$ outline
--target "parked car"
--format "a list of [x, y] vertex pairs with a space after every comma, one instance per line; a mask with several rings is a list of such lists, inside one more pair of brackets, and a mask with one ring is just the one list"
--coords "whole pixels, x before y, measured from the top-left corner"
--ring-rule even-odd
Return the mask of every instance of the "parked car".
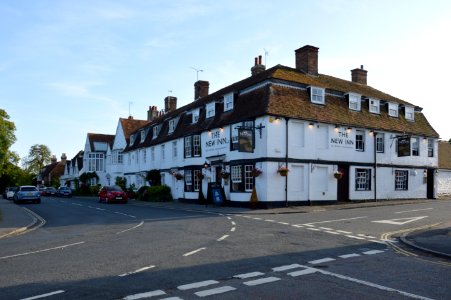
[[72, 190], [68, 187], [64, 186], [60, 186], [56, 191], [56, 196], [61, 197], [72, 197]]
[[128, 198], [127, 194], [123, 191], [121, 187], [117, 186], [105, 186], [100, 189], [98, 196], [99, 194], [99, 202], [104, 202], [108, 203], [117, 202], [127, 203], [128, 202]]
[[7, 192], [6, 195], [6, 199], [10, 200], [13, 199], [16, 192], [17, 191], [17, 187], [9, 187]]
[[58, 190], [53, 187], [47, 187], [45, 190], [45, 195], [47, 196], [52, 195], [56, 195], [57, 191]]
[[44, 187], [39, 187], [39, 192], [41, 196], [45, 196], [46, 192], [46, 189], [48, 188]]
[[31, 201], [31, 202], [39, 204], [41, 203], [41, 198], [39, 190], [34, 186], [19, 186], [16, 191], [14, 195], [14, 203], [18, 203]]

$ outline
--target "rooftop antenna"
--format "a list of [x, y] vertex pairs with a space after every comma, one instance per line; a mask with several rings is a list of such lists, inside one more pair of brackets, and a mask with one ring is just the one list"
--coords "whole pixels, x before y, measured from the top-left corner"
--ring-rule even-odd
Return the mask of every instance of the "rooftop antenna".
[[269, 56], [269, 51], [268, 51], [264, 48], [263, 48], [265, 55], [265, 66], [267, 66], [267, 56]]
[[198, 81], [198, 76], [199, 72], [203, 72], [205, 70], [200, 69], [197, 69], [193, 67], [189, 67], [196, 71], [196, 81]]
[[130, 101], [129, 104], [129, 116], [131, 116], [131, 105], [134, 103]]

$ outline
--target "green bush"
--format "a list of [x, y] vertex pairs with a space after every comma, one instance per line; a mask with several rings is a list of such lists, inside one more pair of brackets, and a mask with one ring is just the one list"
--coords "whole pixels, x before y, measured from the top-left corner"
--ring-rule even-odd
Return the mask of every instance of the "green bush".
[[171, 191], [170, 187], [163, 185], [158, 186], [146, 187], [146, 189], [142, 191], [142, 195], [140, 199], [143, 201], [158, 202], [165, 202], [172, 201], [172, 198]]
[[97, 196], [99, 192], [100, 188], [100, 186], [98, 185], [94, 185], [96, 186], [90, 186], [90, 192], [92, 196]]

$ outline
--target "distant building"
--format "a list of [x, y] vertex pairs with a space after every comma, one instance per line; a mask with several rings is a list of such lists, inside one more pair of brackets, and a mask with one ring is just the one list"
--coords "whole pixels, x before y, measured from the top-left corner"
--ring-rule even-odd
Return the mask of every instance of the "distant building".
[[437, 193], [439, 197], [451, 196], [451, 143], [443, 141], [440, 141], [438, 145], [439, 149], [439, 160], [438, 165], [437, 184]]
[[47, 165], [42, 169], [38, 175], [38, 182], [36, 183], [41, 184], [47, 186], [52, 186], [52, 183], [56, 185], [60, 182], [60, 178], [64, 173], [65, 166], [67, 158], [65, 153], [63, 153], [61, 157], [61, 161], [58, 162], [56, 157], [54, 154], [51, 159], [51, 163]]
[[66, 167], [65, 165], [64, 173], [60, 178], [60, 185], [63, 186], [67, 186], [71, 188], [71, 189], [75, 189], [79, 187], [79, 177], [83, 172], [83, 156], [84, 152], [83, 151], [79, 151], [71, 160], [66, 162]]

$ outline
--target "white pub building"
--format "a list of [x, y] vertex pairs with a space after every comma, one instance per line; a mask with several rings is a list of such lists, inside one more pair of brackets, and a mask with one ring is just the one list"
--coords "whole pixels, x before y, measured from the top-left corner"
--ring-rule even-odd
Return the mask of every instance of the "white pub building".
[[200, 192], [207, 198], [208, 184], [222, 187], [228, 205], [248, 206], [254, 187], [259, 206], [265, 207], [306, 204], [312, 202], [354, 201], [358, 200], [435, 198], [436, 183], [435, 178], [438, 165], [438, 135], [425, 118], [421, 108], [373, 88], [367, 85], [367, 72], [363, 67], [352, 70], [352, 79], [349, 81], [318, 73], [318, 47], [305, 46], [295, 51], [296, 68], [278, 65], [267, 70], [261, 62], [261, 57], [255, 59], [251, 76], [210, 94], [208, 81], [196, 81], [195, 86], [195, 101], [178, 109], [175, 97], [166, 97], [164, 114], [158, 112], [155, 105], [148, 110], [148, 123], [131, 133], [129, 142], [123, 152], [123, 170], [128, 183], [138, 187], [148, 183], [143, 179], [149, 170], [158, 169], [162, 176], [162, 183], [171, 187], [173, 198], [182, 201], [198, 201]]

